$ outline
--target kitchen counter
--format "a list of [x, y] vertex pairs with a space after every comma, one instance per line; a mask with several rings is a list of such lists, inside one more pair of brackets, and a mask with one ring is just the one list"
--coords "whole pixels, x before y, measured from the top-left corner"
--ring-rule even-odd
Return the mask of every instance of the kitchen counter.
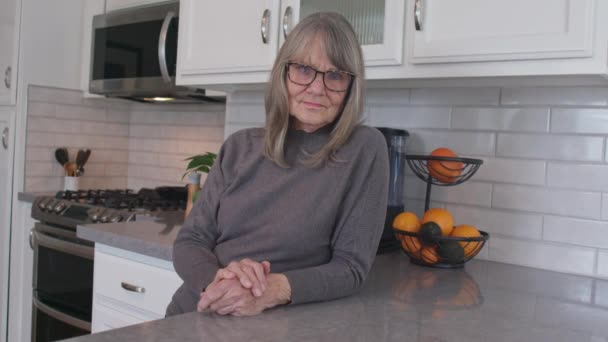
[[169, 261], [172, 261], [172, 251], [173, 243], [182, 225], [175, 223], [150, 220], [115, 223], [77, 225], [77, 237], [105, 245], [144, 255]]
[[19, 192], [18, 195], [18, 200], [20, 201], [29, 203], [33, 203], [35, 198], [39, 196], [55, 196], [55, 193], [45, 192]]
[[65, 340], [70, 342], [159, 341], [311, 341], [490, 341], [494, 342], [505, 341], [608, 341], [608, 281], [486, 261], [473, 260], [463, 269], [436, 269], [412, 265], [404, 255], [398, 252], [377, 257], [368, 280], [360, 293], [350, 297], [333, 301], [275, 308], [255, 317], [225, 317], [209, 313], [191, 313], [91, 335]]

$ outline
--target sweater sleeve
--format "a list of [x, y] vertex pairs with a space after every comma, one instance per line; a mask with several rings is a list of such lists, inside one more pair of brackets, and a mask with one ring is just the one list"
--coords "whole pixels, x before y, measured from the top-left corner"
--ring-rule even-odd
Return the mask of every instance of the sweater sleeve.
[[291, 303], [295, 304], [333, 299], [350, 295], [358, 291], [363, 284], [372, 265], [383, 229], [388, 197], [388, 181], [389, 177], [387, 145], [382, 144], [383, 148], [378, 148], [375, 153], [364, 166], [343, 202], [341, 212], [338, 216], [332, 240], [332, 257], [328, 263], [321, 265], [307, 268], [288, 271], [284, 273], [289, 281], [291, 288]]
[[196, 202], [191, 212], [185, 221], [175, 240], [173, 248], [173, 262], [176, 272], [184, 282], [185, 286], [193, 293], [198, 295], [213, 279], [220, 266], [214, 251], [218, 235], [217, 214], [221, 195], [225, 188], [225, 181], [222, 166], [225, 148], [222, 147], [207, 177]]

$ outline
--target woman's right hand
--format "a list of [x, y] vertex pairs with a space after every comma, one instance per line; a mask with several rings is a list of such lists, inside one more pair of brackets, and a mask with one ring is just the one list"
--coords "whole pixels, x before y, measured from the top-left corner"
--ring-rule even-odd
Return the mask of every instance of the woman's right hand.
[[266, 275], [270, 273], [270, 263], [267, 261], [257, 262], [248, 258], [242, 260], [230, 262], [225, 268], [218, 270], [215, 277], [214, 282], [223, 279], [230, 279], [237, 278], [243, 287], [251, 290], [254, 296], [259, 297], [265, 292], [267, 285]]

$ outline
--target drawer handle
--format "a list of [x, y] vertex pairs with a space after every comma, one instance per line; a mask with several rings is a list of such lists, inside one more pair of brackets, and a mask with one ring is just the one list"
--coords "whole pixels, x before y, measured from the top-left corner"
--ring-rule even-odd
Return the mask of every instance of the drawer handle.
[[136, 286], [125, 282], [121, 282], [121, 287], [126, 290], [129, 291], [139, 293], [145, 293], [145, 288], [143, 287]]
[[421, 20], [422, 12], [422, 0], [415, 0], [414, 17], [415, 27], [416, 31], [421, 31], [422, 29], [422, 24], [421, 26], [422, 18]]

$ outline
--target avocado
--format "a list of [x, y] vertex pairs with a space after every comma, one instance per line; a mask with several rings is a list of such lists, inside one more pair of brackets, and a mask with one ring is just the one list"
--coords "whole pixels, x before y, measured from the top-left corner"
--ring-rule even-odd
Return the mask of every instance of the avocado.
[[427, 222], [422, 224], [419, 231], [419, 239], [422, 244], [427, 246], [430, 245], [434, 245], [437, 238], [441, 237], [442, 233], [440, 226], [434, 222]]
[[445, 263], [455, 264], [463, 262], [464, 256], [464, 249], [457, 241], [445, 240], [438, 245], [438, 253], [442, 261], [447, 262]]

